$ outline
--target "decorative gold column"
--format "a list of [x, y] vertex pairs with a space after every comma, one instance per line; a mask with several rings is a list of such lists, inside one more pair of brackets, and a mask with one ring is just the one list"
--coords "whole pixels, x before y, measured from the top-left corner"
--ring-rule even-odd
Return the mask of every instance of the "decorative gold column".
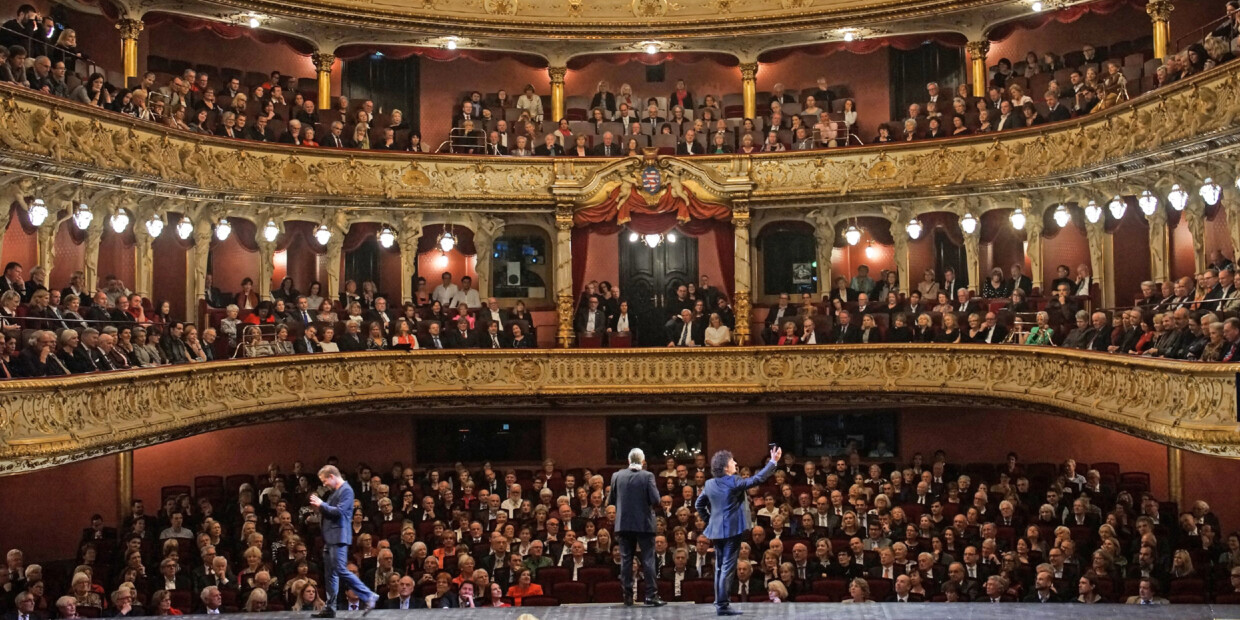
[[[417, 271], [418, 249], [419, 241], [423, 234], [423, 222], [422, 213], [416, 212], [405, 215], [401, 222], [398, 243], [400, 254], [401, 278], [401, 302], [412, 302], [414, 294], [413, 283], [413, 276]], [[338, 236], [342, 245], [344, 235], [333, 235], [332, 242]], [[335, 299], [337, 293], [332, 293], [331, 299]]]
[[967, 41], [966, 49], [968, 53], [970, 65], [970, 75], [973, 85], [972, 92], [974, 97], [985, 97], [987, 87], [987, 73], [986, 58], [989, 48], [989, 40]]
[[1094, 223], [1086, 222], [1087, 242], [1090, 259], [1090, 264], [1092, 276], [1099, 286], [1103, 294], [1103, 306], [1108, 307], [1113, 307], [1113, 299], [1108, 299], [1108, 282], [1114, 280], [1110, 277], [1113, 272], [1107, 262], [1107, 254], [1105, 245], [1109, 238], [1105, 231], [1105, 218], [1100, 218], [1099, 222]]
[[1185, 221], [1191, 235], [1194, 251], [1195, 273], [1202, 273], [1207, 267], [1207, 258], [1205, 248], [1205, 202], [1196, 196], [1191, 196], [1184, 212]]
[[117, 507], [118, 523], [130, 514], [130, 507], [133, 497], [133, 453], [130, 449], [117, 453]]
[[[37, 230], [37, 248], [38, 264], [44, 268], [46, 280], [50, 283], [55, 261], [55, 237], [60, 226], [69, 217], [61, 218], [56, 217], [56, 213], [52, 213]], [[69, 204], [69, 211], [71, 214], [73, 205]]]
[[187, 274], [187, 317], [191, 321], [197, 322], [200, 302], [205, 299], [205, 287], [207, 275], [211, 240], [213, 235], [212, 224], [208, 219], [203, 218], [196, 223], [193, 232], [194, 245], [189, 251]]
[[1183, 510], [1183, 483], [1182, 450], [1176, 447], [1168, 446], [1168, 494], [1169, 500], [1181, 506], [1180, 509]]
[[128, 79], [138, 77], [138, 38], [144, 27], [144, 23], [139, 19], [125, 17], [118, 20], [114, 27], [121, 33], [122, 43], [122, 56], [124, 77], [127, 85]]
[[1238, 191], [1230, 184], [1222, 184], [1221, 203], [1225, 213], [1229, 236], [1232, 246], [1232, 252], [1240, 251], [1240, 191]]
[[475, 246], [477, 252], [476, 257], [475, 272], [477, 276], [477, 287], [479, 294], [485, 297], [493, 294], [492, 286], [493, 256], [494, 243], [502, 234], [505, 227], [505, 221], [499, 218], [482, 215], [477, 217], [473, 226]]
[[145, 298], [152, 298], [154, 261], [153, 248], [153, 239], [145, 227], [145, 220], [141, 220], [135, 212], [134, 220], [132, 227], [135, 240], [135, 280], [134, 285], [135, 293]]
[[331, 76], [332, 68], [336, 58], [334, 54], [317, 52], [312, 55], [312, 60], [316, 68], [317, 78], [317, 105], [320, 110], [330, 110], [332, 107], [331, 94]]
[[556, 294], [558, 326], [557, 337], [558, 344], [563, 348], [570, 348], [574, 340], [573, 321], [574, 301], [573, 296], [571, 235], [573, 227], [573, 204], [570, 202], [556, 204], [556, 237], [554, 283]]
[[[962, 231], [966, 253], [966, 272], [969, 284], [968, 288], [976, 293], [980, 293], [981, 287], [980, 264], [979, 248], [980, 244], [980, 222], [979, 220], [978, 227], [973, 234], [969, 234]], [[954, 294], [950, 296], [954, 299]]]
[[325, 271], [327, 275], [326, 290], [327, 298], [334, 300], [339, 296], [343, 274], [342, 256], [345, 233], [338, 231], [333, 231], [333, 235], [326, 246], [326, 251], [323, 259], [326, 266]]
[[732, 206], [732, 219], [734, 234], [734, 259], [733, 310], [735, 318], [734, 341], [741, 346], [751, 343], [750, 321], [752, 305], [750, 218], [748, 202], [744, 200], [735, 200]]
[[1025, 229], [1026, 235], [1026, 254], [1030, 260], [1030, 277], [1033, 288], [1041, 289], [1043, 285], [1042, 242], [1042, 234], [1044, 226], [1043, 213], [1044, 208], [1033, 207], [1032, 202], [1027, 199], [1020, 199], [1027, 214]]
[[816, 254], [818, 285], [818, 293], [825, 295], [833, 288], [831, 259], [836, 231], [834, 219], [834, 211], [826, 208], [822, 208], [811, 212], [808, 217], [809, 222], [813, 225], [816, 245]]
[[[894, 256], [896, 264], [899, 288], [907, 293], [910, 289], [910, 250], [909, 245], [910, 239], [905, 228], [906, 222], [897, 221], [891, 224], [891, 232], [894, 248]], [[879, 300], [874, 300], [876, 304]], [[882, 300], [884, 304], [887, 300]]]
[[744, 117], [751, 119], [755, 118], [757, 114], [756, 105], [756, 74], [758, 70], [758, 62], [741, 63], [740, 67], [742, 79], [742, 92], [744, 112]]
[[1160, 205], [1153, 214], [1147, 217], [1149, 228], [1150, 277], [1155, 283], [1169, 280], [1169, 262], [1167, 257], [1169, 248], [1168, 241], [1168, 234], [1166, 213]]
[[83, 259], [83, 292], [89, 292], [96, 291], [99, 287], [98, 262], [104, 218], [95, 216], [85, 232]]
[[1170, 39], [1170, 16], [1174, 8], [1172, 0], [1149, 0], [1145, 9], [1152, 20], [1153, 30], [1153, 39], [1154, 55], [1156, 59], [1163, 59], [1167, 56]]
[[548, 70], [550, 76], [551, 90], [551, 118], [546, 120], [557, 122], [565, 116], [565, 99], [564, 90], [567, 67], [549, 67]]
[[259, 223], [256, 229], [255, 240], [258, 250], [258, 276], [256, 280], [257, 288], [256, 292], [260, 300], [270, 300], [274, 267], [274, 254], [277, 245], [276, 241], [268, 242], [263, 235], [264, 223]]

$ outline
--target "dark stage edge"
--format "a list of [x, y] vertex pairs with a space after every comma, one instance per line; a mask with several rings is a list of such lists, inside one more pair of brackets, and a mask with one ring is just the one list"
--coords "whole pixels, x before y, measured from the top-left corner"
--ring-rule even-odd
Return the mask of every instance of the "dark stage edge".
[[[1089, 605], [1071, 604], [993, 604], [975, 603], [959, 604], [937, 603], [887, 604], [791, 603], [777, 604], [752, 603], [731, 605], [745, 614], [738, 618], [781, 618], [847, 620], [990, 620], [1033, 620], [1066, 618], [1088, 620], [1172, 619], [1177, 620], [1240, 619], [1240, 605], [1177, 605], [1145, 606], [1114, 604]], [[376, 610], [366, 615], [366, 620], [387, 620], [428, 614], [470, 620], [514, 620], [526, 614], [541, 620], [681, 620], [717, 618], [712, 605], [673, 604], [659, 608], [602, 604], [494, 609], [489, 608], [438, 610]], [[308, 620], [310, 613], [268, 612], [253, 614], [228, 614], [229, 620]], [[337, 618], [344, 620], [361, 620], [362, 612], [338, 612]]]

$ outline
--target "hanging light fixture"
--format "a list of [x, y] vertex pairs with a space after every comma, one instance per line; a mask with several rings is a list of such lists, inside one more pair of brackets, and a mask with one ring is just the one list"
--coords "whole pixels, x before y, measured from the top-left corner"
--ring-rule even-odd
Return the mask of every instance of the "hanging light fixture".
[[32, 202], [28, 210], [28, 215], [31, 225], [37, 227], [42, 225], [49, 216], [49, 212], [43, 199], [39, 198], [35, 198]]
[[646, 234], [644, 237], [644, 241], [647, 246], [653, 249], [658, 246], [662, 242], [663, 238], [661, 234]]
[[458, 38], [455, 36], [451, 36], [446, 39], [445, 45], [446, 49], [451, 50], [456, 50]]
[[1189, 199], [1189, 194], [1178, 184], [1174, 184], [1167, 196], [1169, 203], [1176, 211], [1183, 211], [1186, 206]]
[[1062, 228], [1068, 225], [1071, 220], [1071, 214], [1064, 204], [1059, 204], [1056, 208], [1052, 216], [1054, 221], [1058, 227]]
[[1102, 208], [1097, 205], [1096, 201], [1091, 199], [1084, 209], [1085, 217], [1089, 223], [1096, 223], [1100, 221], [1102, 217]]
[[227, 219], [221, 218], [216, 228], [216, 236], [219, 241], [225, 241], [229, 236], [231, 232], [231, 226]]
[[448, 225], [440, 235], [436, 238], [436, 245], [438, 246], [442, 253], [446, 254], [454, 249], [459, 240], [454, 234], [452, 225]]
[[265, 240], [270, 243], [275, 241], [279, 234], [279, 228], [273, 220], [269, 219], [263, 230], [263, 235]]
[[321, 225], [314, 231], [314, 236], [317, 242], [321, 245], [327, 245], [333, 235], [326, 225]]
[[384, 225], [378, 233], [378, 240], [381, 246], [385, 249], [389, 249], [395, 244], [395, 233], [389, 226]]
[[912, 218], [906, 226], [906, 231], [910, 238], [914, 240], [918, 239], [921, 235], [923, 231], [923, 224], [916, 218]]
[[165, 223], [162, 217], [157, 214], [153, 214], [151, 218], [144, 224], [148, 233], [152, 238], [156, 238], [160, 236], [165, 227]]
[[665, 235], [666, 242], [674, 244], [677, 240], [677, 236], [674, 232], [670, 232]]
[[1010, 221], [1014, 229], [1022, 231], [1026, 223], [1026, 217], [1021, 208], [1016, 208], [1010, 216]]
[[88, 205], [84, 203], [80, 203], [74, 212], [72, 218], [75, 224], [79, 230], [87, 230], [93, 221], [93, 214]]
[[965, 234], [973, 234], [977, 231], [979, 222], [971, 213], [966, 212], [966, 214], [960, 219], [960, 226]]
[[1147, 217], [1154, 214], [1159, 204], [1158, 198], [1149, 190], [1144, 190], [1138, 198], [1138, 204], [1141, 210]]
[[1221, 197], [1221, 187], [1210, 178], [1206, 178], [1198, 193], [1208, 206], [1212, 206], [1216, 205]]
[[187, 240], [192, 235], [194, 228], [193, 222], [186, 216], [182, 216], [176, 226], [176, 233], [181, 240]]
[[867, 241], [867, 245], [864, 251], [864, 253], [867, 259], [872, 260], [876, 259], [878, 256], [878, 250], [874, 247], [874, 243], [872, 239]]
[[1118, 220], [1122, 219], [1126, 212], [1127, 204], [1125, 200], [1120, 196], [1116, 194], [1108, 205], [1108, 208], [1113, 219]]
[[1034, 0], [1031, 4], [1032, 11], [1037, 12], [1041, 12], [1044, 8], [1042, 0]]
[[854, 224], [850, 224], [844, 233], [845, 240], [850, 246], [854, 246], [858, 244], [861, 238], [862, 234], [861, 230]]
[[629, 241], [632, 243], [638, 243], [641, 239], [640, 235], [636, 232], [631, 232], [629, 236]]
[[117, 211], [110, 219], [110, 223], [113, 230], [118, 234], [123, 232], [128, 226], [130, 222], [130, 218], [126, 210], [122, 208], [117, 210]]

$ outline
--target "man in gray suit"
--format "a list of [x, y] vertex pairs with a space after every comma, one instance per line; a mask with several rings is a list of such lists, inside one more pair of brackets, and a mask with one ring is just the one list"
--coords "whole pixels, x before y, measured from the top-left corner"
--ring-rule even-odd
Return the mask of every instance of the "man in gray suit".
[[620, 576], [624, 595], [624, 606], [632, 606], [636, 589], [632, 566], [635, 547], [640, 548], [642, 568], [646, 585], [646, 606], [656, 607], [665, 605], [657, 591], [654, 550], [654, 535], [655, 529], [654, 508], [660, 506], [660, 498], [653, 473], [643, 469], [645, 458], [642, 449], [633, 448], [628, 455], [629, 467], [612, 475], [608, 505], [616, 507], [615, 528], [621, 554]]

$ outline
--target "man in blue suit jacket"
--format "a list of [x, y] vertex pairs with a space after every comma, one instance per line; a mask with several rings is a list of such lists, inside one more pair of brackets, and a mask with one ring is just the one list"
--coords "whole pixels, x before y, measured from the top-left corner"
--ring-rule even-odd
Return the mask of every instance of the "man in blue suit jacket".
[[629, 465], [627, 469], [615, 472], [612, 477], [608, 499], [608, 505], [616, 507], [615, 528], [621, 554], [620, 572], [625, 606], [632, 606], [636, 587], [632, 566], [635, 547], [640, 549], [642, 569], [645, 575], [646, 591], [646, 605], [656, 607], [664, 605], [655, 586], [656, 582], [654, 547], [655, 519], [653, 510], [660, 505], [661, 501], [653, 473], [643, 469], [645, 458], [642, 449], [633, 448], [628, 455]]
[[317, 618], [334, 618], [336, 598], [341, 581], [365, 602], [367, 611], [373, 609], [379, 597], [365, 586], [358, 577], [347, 569], [347, 550], [352, 541], [351, 519], [353, 513], [354, 493], [350, 485], [346, 483], [335, 466], [327, 465], [319, 470], [318, 477], [331, 492], [325, 500], [316, 494], [310, 496], [310, 503], [320, 511], [320, 526], [325, 545], [323, 550], [326, 587], [325, 608], [313, 616]]
[[737, 465], [731, 453], [725, 450], [717, 452], [711, 459], [712, 478], [707, 481], [695, 503], [698, 513], [707, 518], [708, 522], [703, 534], [712, 540], [715, 551], [716, 566], [715, 575], [715, 605], [719, 616], [739, 615], [743, 613], [729, 608], [729, 594], [730, 583], [735, 577], [742, 535], [749, 526], [746, 507], [748, 489], [761, 484], [771, 476], [782, 455], [782, 449], [773, 447], [770, 454], [770, 461], [754, 476], [744, 479], [736, 475]]

